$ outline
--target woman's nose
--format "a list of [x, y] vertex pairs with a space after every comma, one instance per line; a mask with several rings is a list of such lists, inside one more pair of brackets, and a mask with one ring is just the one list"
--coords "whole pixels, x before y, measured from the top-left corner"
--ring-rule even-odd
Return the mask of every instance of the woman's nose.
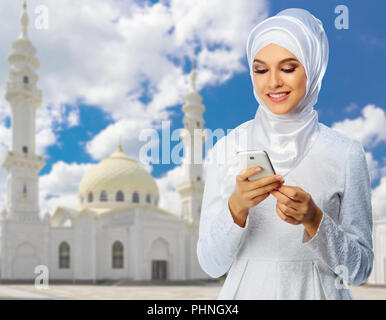
[[282, 86], [283, 83], [281, 78], [278, 72], [276, 71], [272, 71], [274, 72], [270, 72], [269, 79], [269, 85], [270, 89], [273, 89]]

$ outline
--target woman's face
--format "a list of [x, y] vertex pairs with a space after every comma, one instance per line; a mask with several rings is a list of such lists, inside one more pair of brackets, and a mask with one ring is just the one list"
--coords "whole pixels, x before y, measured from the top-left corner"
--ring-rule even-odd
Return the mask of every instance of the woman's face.
[[[296, 107], [305, 94], [307, 79], [304, 67], [292, 53], [279, 45], [273, 44], [269, 44], [258, 52], [254, 58], [253, 67], [253, 83], [255, 91], [269, 109], [276, 114], [284, 114], [288, 113]], [[286, 95], [282, 96], [273, 97], [269, 95], [284, 93]]]

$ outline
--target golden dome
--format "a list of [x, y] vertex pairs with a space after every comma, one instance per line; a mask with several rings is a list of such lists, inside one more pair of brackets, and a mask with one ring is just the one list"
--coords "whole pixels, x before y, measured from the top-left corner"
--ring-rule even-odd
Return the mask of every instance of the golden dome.
[[[133, 202], [133, 195], [135, 191], [138, 194], [140, 203], [149, 202], [157, 205], [159, 198], [159, 193], [157, 185], [152, 176], [135, 160], [127, 156], [122, 150], [120, 144], [117, 150], [109, 157], [103, 160], [87, 172], [83, 177], [79, 186], [80, 207], [84, 208], [86, 207], [101, 208], [123, 206], [127, 206], [127, 202]], [[120, 201], [117, 200], [117, 194], [120, 190]], [[102, 192], [104, 193], [105, 200], [101, 202], [101, 197], [103, 198]], [[90, 202], [90, 193], [92, 194], [91, 198]]]

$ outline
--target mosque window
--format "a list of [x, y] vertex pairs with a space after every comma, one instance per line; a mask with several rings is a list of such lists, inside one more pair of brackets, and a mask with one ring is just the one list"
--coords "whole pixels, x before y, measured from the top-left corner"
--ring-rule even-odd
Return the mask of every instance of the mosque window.
[[26, 198], [27, 196], [27, 185], [25, 184], [23, 184], [23, 197]]
[[200, 122], [197, 121], [196, 123], [198, 128], [199, 126], [200, 128]]
[[139, 194], [136, 192], [134, 192], [132, 196], [132, 202], [135, 203], [139, 203]]
[[28, 152], [28, 147], [27, 146], [23, 146], [22, 149], [23, 153], [27, 154]]
[[197, 181], [199, 181], [201, 180], [200, 176], [197, 176], [196, 180], [197, 178]]
[[150, 194], [147, 194], [146, 197], [146, 201], [147, 203], [151, 203], [151, 198]]
[[101, 202], [105, 202], [109, 200], [108, 199], [107, 192], [104, 190], [103, 190], [100, 195], [100, 200]]
[[93, 193], [91, 192], [89, 192], [88, 197], [88, 202], [90, 202], [88, 203], [93, 202]]
[[124, 267], [124, 249], [123, 244], [119, 241], [115, 241], [112, 247], [112, 268], [116, 269], [120, 269]]
[[23, 76], [23, 83], [28, 84], [29, 83], [29, 79], [28, 76]]
[[62, 269], [66, 269], [70, 268], [70, 247], [68, 243], [64, 241], [64, 242], [61, 243], [59, 247], [59, 268]]
[[116, 196], [116, 201], [124, 201], [124, 193], [121, 191], [117, 191]]

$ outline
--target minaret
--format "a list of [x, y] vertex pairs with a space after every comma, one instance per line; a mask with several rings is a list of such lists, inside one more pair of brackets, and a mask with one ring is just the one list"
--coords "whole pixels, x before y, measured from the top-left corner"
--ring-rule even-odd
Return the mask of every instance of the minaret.
[[40, 65], [39, 61], [36, 56], [36, 50], [28, 38], [28, 23], [27, 6], [25, 1], [23, 1], [23, 11], [21, 15], [21, 31], [20, 35], [12, 45], [12, 49], [8, 59], [10, 65], [9, 78], [6, 88], [5, 98], [10, 103], [11, 111], [12, 140], [11, 149], [6, 155], [2, 165], [8, 171], [7, 184], [7, 217], [12, 218], [21, 218], [25, 220], [34, 220], [39, 219], [39, 206], [38, 177], [39, 172], [45, 164], [43, 157], [35, 154], [35, 118], [36, 110], [41, 104], [41, 90], [36, 86], [38, 78], [36, 71]]
[[191, 89], [185, 98], [185, 103], [182, 109], [184, 113], [183, 121], [184, 127], [181, 134], [181, 137], [184, 143], [185, 151], [184, 160], [183, 164], [185, 175], [184, 181], [176, 187], [180, 195], [182, 204], [182, 218], [190, 223], [194, 222], [198, 225], [201, 208], [202, 197], [204, 188], [202, 155], [203, 151], [203, 146], [205, 139], [204, 120], [202, 115], [205, 111], [205, 107], [202, 103], [202, 97], [196, 92], [196, 74], [194, 62], [192, 64], [192, 71], [190, 76], [191, 84]]

